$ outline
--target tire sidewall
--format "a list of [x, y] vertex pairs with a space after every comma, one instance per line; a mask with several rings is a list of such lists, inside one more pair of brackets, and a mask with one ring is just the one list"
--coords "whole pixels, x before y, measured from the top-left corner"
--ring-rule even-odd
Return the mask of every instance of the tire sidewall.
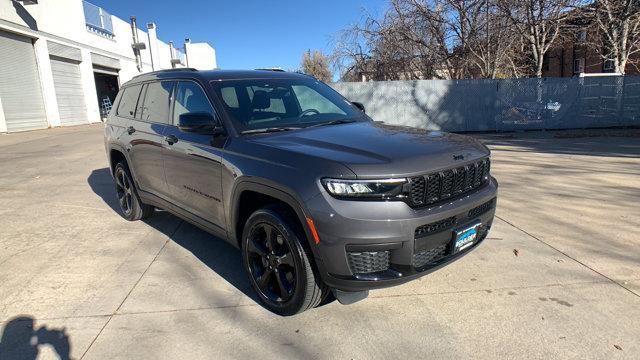
[[[292, 229], [281, 215], [270, 209], [262, 209], [253, 213], [249, 218], [245, 224], [242, 237], [242, 258], [244, 267], [252, 287], [260, 300], [269, 310], [282, 315], [291, 315], [299, 312], [304, 302], [307, 289], [307, 280], [306, 267], [304, 263], [304, 250], [300, 244], [300, 238]], [[256, 284], [250, 269], [250, 265], [248, 259], [247, 245], [251, 231], [255, 226], [262, 223], [267, 223], [275, 227], [283, 236], [284, 240], [291, 250], [293, 256], [296, 276], [294, 292], [292, 298], [288, 301], [282, 304], [275, 303], [264, 296]]]
[[129, 170], [125, 163], [120, 162], [116, 166], [114, 170], [114, 177], [118, 176], [119, 172], [123, 172], [127, 179], [132, 189], [133, 194], [131, 208], [130, 212], [127, 214], [122, 208], [119, 202], [118, 203], [120, 210], [121, 215], [126, 219], [130, 221], [135, 220], [136, 216], [140, 211], [140, 201], [138, 197], [135, 185], [132, 178]]

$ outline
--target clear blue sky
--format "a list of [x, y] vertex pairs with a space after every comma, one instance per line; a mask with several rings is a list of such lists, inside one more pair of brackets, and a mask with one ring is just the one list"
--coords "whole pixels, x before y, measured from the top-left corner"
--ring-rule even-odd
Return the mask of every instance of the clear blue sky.
[[238, 0], [226, 1], [204, 0], [185, 1], [151, 0], [90, 0], [88, 1], [127, 21], [131, 15], [137, 16], [139, 27], [143, 29], [146, 22], [155, 22], [158, 27], [158, 37], [167, 42], [171, 40], [181, 45], [185, 37], [190, 37], [193, 42], [208, 42], [217, 50], [218, 67], [225, 69], [250, 69], [262, 67], [280, 67], [284, 69], [298, 69], [304, 51], [308, 49], [320, 49], [329, 54], [332, 39], [340, 30], [360, 20], [364, 11], [374, 14], [380, 14], [385, 6], [386, 0], [288, 0], [284, 1], [270, 0]]

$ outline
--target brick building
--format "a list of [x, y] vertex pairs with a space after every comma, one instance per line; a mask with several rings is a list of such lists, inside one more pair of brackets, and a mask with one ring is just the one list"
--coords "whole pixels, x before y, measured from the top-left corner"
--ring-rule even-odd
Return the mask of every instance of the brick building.
[[[596, 73], [614, 73], [615, 67], [613, 60], [605, 60], [594, 46], [602, 46], [602, 36], [596, 24], [590, 23], [586, 21], [577, 21], [572, 24], [564, 28], [557, 41], [558, 45], [555, 46], [548, 51], [545, 57], [543, 67], [543, 77], [568, 77], [577, 76], [581, 73], [591, 74]], [[626, 75], [640, 75], [640, 56], [637, 52], [628, 62], [625, 69]]]

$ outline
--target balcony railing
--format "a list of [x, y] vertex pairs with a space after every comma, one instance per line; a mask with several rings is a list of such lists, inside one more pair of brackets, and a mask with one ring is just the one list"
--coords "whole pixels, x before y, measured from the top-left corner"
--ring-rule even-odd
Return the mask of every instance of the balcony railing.
[[113, 27], [112, 23], [111, 14], [101, 8], [86, 1], [83, 1], [85, 20], [86, 26], [88, 31], [98, 34], [98, 35], [112, 39], [115, 35], [113, 31]]

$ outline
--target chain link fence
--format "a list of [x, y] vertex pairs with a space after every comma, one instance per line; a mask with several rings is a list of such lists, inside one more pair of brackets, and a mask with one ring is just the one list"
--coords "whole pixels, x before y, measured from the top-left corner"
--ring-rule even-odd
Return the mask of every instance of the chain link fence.
[[507, 131], [553, 129], [574, 129], [631, 126], [640, 126], [640, 76], [599, 76], [593, 77], [488, 80], [431, 80], [333, 83], [332, 87], [350, 100], [364, 103], [368, 114], [375, 120], [429, 129], [459, 132], [482, 131]]

